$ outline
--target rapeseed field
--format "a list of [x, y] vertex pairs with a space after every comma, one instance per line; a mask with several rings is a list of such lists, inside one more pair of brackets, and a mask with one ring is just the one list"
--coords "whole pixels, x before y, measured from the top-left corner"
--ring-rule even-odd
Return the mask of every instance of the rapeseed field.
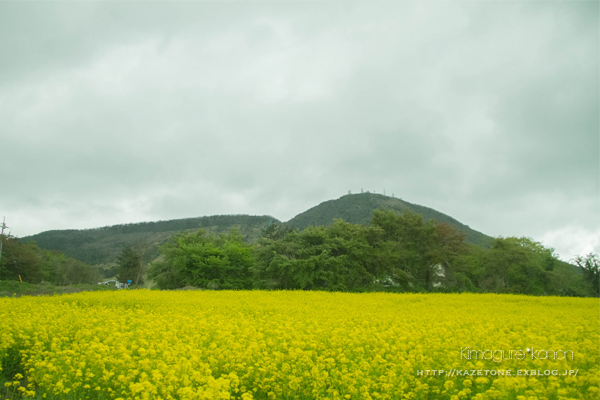
[[21, 371], [7, 378], [4, 390], [15, 398], [74, 399], [437, 399], [599, 399], [600, 308], [598, 299], [482, 294], [414, 294], [236, 291], [134, 291], [82, 293], [48, 297], [0, 298], [0, 355], [7, 375], [8, 358], [20, 355]]

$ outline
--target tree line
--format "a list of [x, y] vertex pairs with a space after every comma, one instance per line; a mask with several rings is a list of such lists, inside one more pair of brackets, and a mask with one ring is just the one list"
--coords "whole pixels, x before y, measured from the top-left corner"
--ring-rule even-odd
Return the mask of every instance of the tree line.
[[104, 278], [116, 276], [119, 281], [142, 285], [147, 274], [159, 289], [174, 289], [189, 286], [211, 289], [268, 289], [349, 291], [474, 292], [515, 293], [538, 295], [599, 296], [599, 258], [593, 254], [576, 258], [569, 264], [559, 260], [553, 250], [528, 238], [495, 238], [489, 250], [465, 241], [465, 234], [445, 223], [425, 222], [422, 216], [407, 209], [400, 213], [390, 210], [375, 210], [370, 225], [360, 225], [337, 220], [329, 226], [310, 226], [300, 232], [277, 222], [270, 224], [255, 243], [249, 245], [238, 230], [232, 229], [228, 233], [212, 234], [202, 229], [193, 233], [186, 231], [175, 235], [160, 247], [160, 255], [145, 274], [149, 259], [156, 256], [153, 245], [140, 243], [124, 247], [115, 261], [96, 266], [92, 266], [67, 256], [60, 252], [40, 249], [34, 242], [22, 243], [14, 238], [1, 235], [0, 280], [20, 280], [30, 283], [46, 282], [59, 286], [87, 283], [95, 284]]
[[151, 264], [148, 275], [160, 289], [174, 289], [189, 286], [211, 289], [291, 289], [344, 291], [483, 292], [548, 295], [585, 296], [598, 295], [598, 257], [592, 254], [575, 259], [572, 265], [561, 261], [552, 250], [528, 238], [496, 238], [489, 249], [465, 242], [465, 235], [446, 223], [425, 222], [422, 216], [409, 210], [399, 213], [384, 209], [375, 210], [370, 225], [359, 225], [337, 220], [329, 226], [310, 226], [300, 232], [280, 224], [269, 225], [255, 244], [247, 244], [238, 230], [232, 230], [227, 234], [209, 234], [202, 229], [194, 233], [188, 231], [177, 234], [161, 247], [161, 257]]
[[260, 235], [262, 228], [273, 217], [263, 216], [233, 215], [218, 215], [214, 216], [182, 219], [166, 221], [147, 222], [109, 226], [101, 228], [78, 230], [56, 230], [48, 231], [24, 238], [18, 239], [22, 243], [34, 242], [41, 248], [61, 251], [68, 256], [92, 265], [96, 265], [114, 262], [124, 248], [142, 243], [151, 242], [155, 245], [147, 253], [147, 258], [154, 260], [159, 254], [156, 244], [163, 244], [176, 232], [201, 227], [214, 232], [226, 232], [235, 227], [239, 227], [246, 240], [255, 241]]
[[58, 251], [44, 250], [39, 248], [34, 242], [22, 243], [15, 238], [0, 234], [0, 239], [2, 246], [2, 251], [0, 255], [0, 280], [20, 280], [27, 283], [38, 284], [44, 282], [59, 286], [89, 283], [96, 284], [103, 276], [102, 271], [99, 267], [90, 265], [70, 257]]

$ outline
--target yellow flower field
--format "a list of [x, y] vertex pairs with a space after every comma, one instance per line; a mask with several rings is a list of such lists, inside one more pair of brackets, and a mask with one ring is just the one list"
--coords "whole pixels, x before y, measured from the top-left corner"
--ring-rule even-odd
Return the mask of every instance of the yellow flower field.
[[92, 292], [49, 297], [0, 298], [0, 359], [16, 349], [21, 353], [24, 376], [10, 377], [4, 390], [28, 398], [65, 399], [483, 399], [598, 399], [600, 382], [599, 374], [600, 310], [598, 299], [564, 298], [482, 294], [359, 294], [316, 292], [208, 291], [186, 291], [166, 292], [141, 290], [112, 292]]

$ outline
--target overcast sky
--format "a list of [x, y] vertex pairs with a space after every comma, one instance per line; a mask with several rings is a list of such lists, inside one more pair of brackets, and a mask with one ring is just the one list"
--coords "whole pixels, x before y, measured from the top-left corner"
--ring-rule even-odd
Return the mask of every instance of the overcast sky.
[[317, 204], [362, 189], [388, 194], [441, 211], [490, 236], [527, 236], [555, 249], [563, 260], [592, 251], [600, 254], [599, 2], [244, 2], [53, 2], [0, 2], [0, 217], [5, 216], [13, 234], [21, 237], [52, 229], [89, 228], [124, 223], [224, 214], [270, 215], [284, 221]]

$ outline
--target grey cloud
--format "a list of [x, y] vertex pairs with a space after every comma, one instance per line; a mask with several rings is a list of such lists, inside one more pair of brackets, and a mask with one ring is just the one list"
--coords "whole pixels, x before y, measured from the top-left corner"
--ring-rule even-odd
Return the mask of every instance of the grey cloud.
[[566, 254], [574, 248], [573, 241], [562, 240], [556, 232], [570, 232], [592, 244], [599, 216], [598, 61], [598, 3], [567, 3], [354, 3], [192, 2], [170, 3], [4, 3], [0, 3], [0, 133], [6, 179], [0, 197], [0, 209], [24, 235], [48, 229], [226, 213], [270, 214], [284, 221], [318, 203], [361, 188], [390, 194], [443, 211], [481, 231], [494, 235], [528, 234], [546, 238]]

